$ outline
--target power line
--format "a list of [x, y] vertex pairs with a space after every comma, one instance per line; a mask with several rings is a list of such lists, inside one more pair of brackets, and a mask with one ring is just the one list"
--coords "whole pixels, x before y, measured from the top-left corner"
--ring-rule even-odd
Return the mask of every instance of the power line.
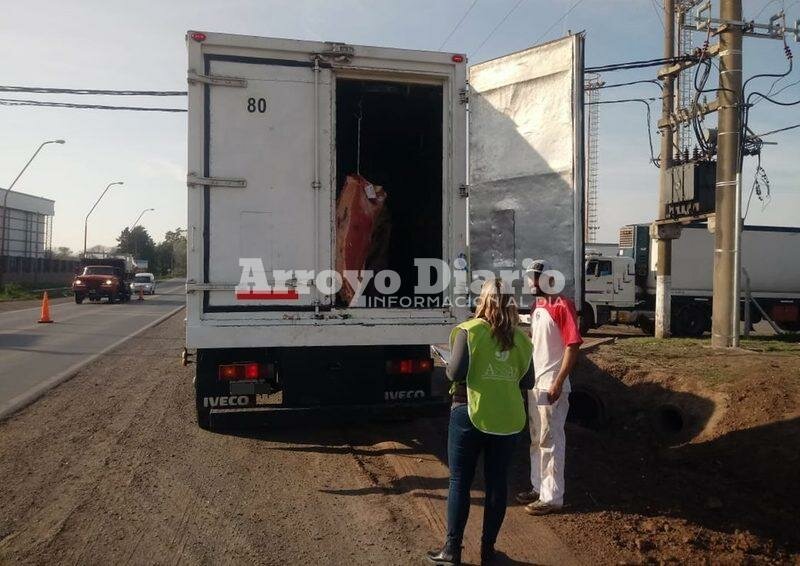
[[756, 137], [761, 138], [770, 135], [795, 129], [800, 128], [800, 124], [797, 124], [790, 126], [770, 131], [756, 135]]
[[[656, 15], [663, 30], [665, 27], [662, 15], [660, 11], [657, 3], [656, 0], [651, 0], [651, 4]], [[663, 5], [661, 8], [662, 12], [663, 10]]]
[[639, 80], [621, 83], [610, 84], [606, 84], [596, 87], [597, 89], [614, 88], [639, 84], [644, 84], [648, 83], [653, 84], [661, 88], [661, 82], [655, 79], [646, 79], [642, 80]]
[[646, 125], [651, 158], [650, 160], [654, 165], [659, 166], [659, 160], [655, 156], [651, 128], [652, 121], [651, 108], [649, 102], [653, 102], [659, 100], [656, 98], [650, 98], [646, 99], [642, 98], [631, 98], [629, 99], [623, 99], [604, 101], [588, 102], [584, 105], [591, 105], [614, 104], [638, 102], [644, 104], [646, 107]]
[[32, 100], [0, 98], [0, 105], [5, 106], [26, 106], [83, 109], [116, 110], [135, 111], [182, 113], [187, 111], [186, 109], [176, 108], [142, 107], [116, 106], [105, 105], [85, 104], [64, 103]]
[[549, 26], [534, 42], [535, 45], [540, 42], [551, 30], [568, 16], [577, 6], [581, 4], [585, 0], [577, 0], [566, 12]]
[[773, 4], [779, 0], [768, 0], [770, 1], [766, 2], [759, 12], [752, 18], [752, 20], [756, 20], [771, 4]]
[[660, 58], [648, 60], [626, 62], [586, 68], [584, 72], [600, 73], [621, 70], [625, 70], [659, 66], [697, 60], [696, 56], [690, 55], [685, 55], [681, 56], [668, 58]]
[[518, 0], [514, 5], [495, 26], [477, 48], [474, 53], [477, 54], [489, 40], [500, 27], [521, 4], [523, 0]]
[[473, 0], [473, 1], [461, 18], [447, 36], [444, 40], [439, 47], [440, 52], [446, 44], [460, 27], [474, 8], [478, 1], [479, 0]]
[[13, 92], [30, 93], [53, 94], [95, 95], [135, 96], [187, 96], [187, 91], [149, 91], [125, 90], [76, 89], [41, 87], [26, 87], [18, 86], [0, 85], [0, 92]]

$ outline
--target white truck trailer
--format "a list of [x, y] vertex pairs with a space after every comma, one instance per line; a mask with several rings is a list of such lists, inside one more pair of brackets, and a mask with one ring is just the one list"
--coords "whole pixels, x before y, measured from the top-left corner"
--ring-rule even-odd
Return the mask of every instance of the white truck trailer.
[[[431, 394], [432, 363], [429, 345], [446, 342], [453, 326], [468, 316], [468, 271], [521, 269], [524, 258], [545, 258], [565, 275], [566, 293], [582, 305], [583, 221], [583, 36], [575, 35], [467, 68], [466, 55], [189, 31], [188, 36], [188, 253], [186, 347], [196, 350], [196, 405], [199, 426], [209, 427], [214, 413], [247, 411], [306, 411], [314, 408], [361, 405], [376, 408], [442, 405]], [[342, 202], [354, 195], [366, 208], [359, 213], [382, 207], [378, 272], [359, 301], [344, 300], [334, 287], [339, 261], [364, 241], [339, 241], [361, 229]], [[423, 258], [439, 260], [453, 269], [450, 283], [436, 278], [434, 291], [417, 286], [430, 269], [417, 262]], [[368, 218], [375, 239], [379, 219]], [[365, 193], [346, 193], [349, 185], [359, 186]], [[366, 264], [356, 266], [366, 276]]]
[[[610, 257], [587, 253], [585, 273], [586, 302], [584, 325], [594, 327], [619, 318], [639, 325], [652, 333], [656, 288], [654, 244], [649, 235], [649, 224], [627, 225], [620, 229], [618, 257]], [[745, 298], [749, 291], [751, 323], [755, 324], [766, 316], [784, 331], [800, 331], [800, 228], [759, 226], [745, 226], [742, 233], [742, 292], [741, 315], [744, 320]], [[710, 330], [713, 287], [713, 258], [714, 236], [703, 223], [683, 227], [680, 239], [673, 240], [671, 289], [672, 333], [679, 336], [699, 336]]]

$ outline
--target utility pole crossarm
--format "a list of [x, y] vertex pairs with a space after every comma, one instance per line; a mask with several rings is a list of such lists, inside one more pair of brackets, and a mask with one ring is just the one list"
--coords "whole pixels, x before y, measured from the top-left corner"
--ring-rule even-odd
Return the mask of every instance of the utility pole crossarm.
[[718, 111], [720, 107], [719, 99], [706, 103], [700, 103], [692, 109], [682, 108], [678, 109], [668, 117], [664, 117], [659, 120], [658, 125], [659, 129], [669, 126], [675, 126], [681, 123], [688, 122], [698, 116], [704, 115]]
[[[700, 63], [699, 57], [697, 60], [689, 60], [681, 61], [670, 66], [665, 67], [658, 72], [657, 77], [662, 80], [667, 76], [674, 75], [678, 75], [683, 71]], [[715, 44], [710, 46], [705, 50], [703, 58], [709, 58], [718, 55], [720, 50], [719, 44]]]

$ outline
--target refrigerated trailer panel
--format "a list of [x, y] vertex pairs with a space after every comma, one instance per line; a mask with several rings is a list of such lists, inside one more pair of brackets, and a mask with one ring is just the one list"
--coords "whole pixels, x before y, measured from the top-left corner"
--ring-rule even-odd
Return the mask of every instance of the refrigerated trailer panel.
[[582, 304], [583, 218], [583, 36], [574, 35], [476, 65], [470, 69], [470, 228], [472, 269], [483, 269], [495, 272], [519, 267], [525, 259], [543, 259], [565, 276], [565, 294], [572, 297], [579, 309]]

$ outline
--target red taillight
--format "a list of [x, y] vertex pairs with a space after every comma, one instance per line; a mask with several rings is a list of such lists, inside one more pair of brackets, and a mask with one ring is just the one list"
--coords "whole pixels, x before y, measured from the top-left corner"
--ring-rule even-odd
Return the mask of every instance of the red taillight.
[[206, 40], [207, 38], [206, 34], [201, 32], [192, 32], [190, 36], [194, 41], [201, 42]]
[[391, 360], [387, 361], [386, 368], [387, 374], [412, 374], [425, 373], [431, 371], [433, 367], [433, 360], [430, 358], [424, 358], [420, 359], [413, 359]]
[[255, 363], [249, 363], [244, 366], [244, 374], [246, 379], [258, 379], [260, 372], [259, 364]]
[[235, 365], [221, 365], [219, 368], [219, 378], [225, 380], [233, 380], [237, 379], [238, 369], [239, 366]]
[[219, 380], [229, 380], [233, 381], [246, 380], [255, 380], [268, 378], [272, 370], [272, 364], [262, 364], [255, 362], [244, 362], [246, 363], [224, 364], [219, 366], [218, 374]]
[[464, 56], [460, 54], [454, 54], [452, 57], [452, 61], [456, 63], [460, 63], [464, 61]]

